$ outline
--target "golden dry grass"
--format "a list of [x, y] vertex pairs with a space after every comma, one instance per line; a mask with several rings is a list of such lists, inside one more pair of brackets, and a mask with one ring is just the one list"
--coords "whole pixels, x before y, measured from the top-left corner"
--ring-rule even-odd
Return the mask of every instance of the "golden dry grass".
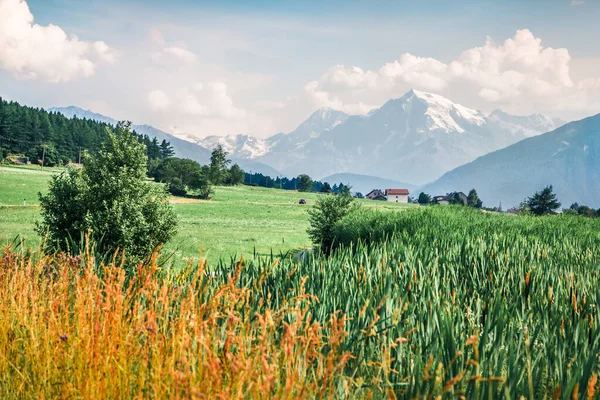
[[308, 306], [315, 299], [301, 291], [276, 309], [264, 307], [253, 313], [246, 308], [251, 291], [235, 286], [241, 272], [240, 264], [226, 284], [216, 287], [204, 271], [204, 260], [176, 277], [161, 277], [155, 254], [149, 266], [139, 268], [129, 281], [117, 260], [97, 270], [92, 255], [31, 258], [6, 249], [0, 262], [0, 398], [92, 398], [103, 399], [134, 398], [330, 398], [345, 387], [340, 373], [350, 356], [338, 349], [344, 338], [345, 318], [333, 315], [328, 326], [322, 326], [307, 315]]

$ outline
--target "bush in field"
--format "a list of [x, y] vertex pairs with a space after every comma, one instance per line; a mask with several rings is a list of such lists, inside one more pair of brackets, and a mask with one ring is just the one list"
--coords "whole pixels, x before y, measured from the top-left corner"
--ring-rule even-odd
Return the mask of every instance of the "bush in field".
[[318, 246], [326, 253], [330, 251], [334, 243], [334, 237], [333, 233], [335, 225], [342, 219], [357, 208], [357, 204], [351, 196], [344, 196], [340, 195], [332, 196], [328, 195], [319, 197], [314, 207], [309, 210], [309, 220], [310, 226], [307, 232], [314, 245]]
[[166, 158], [151, 172], [152, 177], [159, 181], [167, 184], [170, 193], [177, 196], [184, 196], [190, 194], [200, 198], [208, 198], [212, 189], [208, 175], [208, 167], [203, 168], [198, 162], [189, 159], [173, 158]]
[[40, 195], [42, 221], [37, 224], [37, 232], [45, 238], [48, 251], [63, 250], [72, 250], [73, 244], [79, 242], [83, 236], [89, 232], [98, 242], [98, 250], [102, 253], [113, 252], [118, 249], [123, 250], [133, 259], [139, 260], [170, 239], [176, 231], [176, 216], [163, 186], [146, 181], [147, 158], [145, 154], [145, 147], [131, 133], [129, 124], [120, 123], [114, 132], [108, 131], [108, 140], [98, 155], [88, 157], [84, 168], [80, 170], [72, 169], [51, 179], [48, 195]]

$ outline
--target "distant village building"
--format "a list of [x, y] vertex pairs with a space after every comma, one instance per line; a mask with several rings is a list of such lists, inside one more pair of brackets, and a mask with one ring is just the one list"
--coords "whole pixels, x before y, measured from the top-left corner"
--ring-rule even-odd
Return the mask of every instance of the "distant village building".
[[371, 200], [387, 200], [386, 197], [385, 193], [381, 190], [379, 189], [375, 189], [364, 196], [367, 198]]
[[454, 192], [448, 193], [444, 196], [444, 195], [433, 196], [433, 202], [439, 204], [443, 205], [447, 205], [459, 201], [466, 205], [467, 205], [467, 195], [462, 192]]
[[408, 203], [409, 190], [407, 189], [387, 189], [385, 193], [388, 202], [407, 203]]

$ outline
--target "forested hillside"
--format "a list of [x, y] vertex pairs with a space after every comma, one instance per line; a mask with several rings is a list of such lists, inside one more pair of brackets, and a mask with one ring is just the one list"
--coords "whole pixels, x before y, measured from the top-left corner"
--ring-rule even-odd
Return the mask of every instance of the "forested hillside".
[[[8, 102], [0, 97], [0, 160], [11, 154], [23, 155], [34, 163], [39, 163], [44, 157], [44, 163], [48, 165], [63, 164], [79, 161], [86, 151], [93, 153], [97, 152], [106, 138], [106, 129], [112, 125], [92, 120], [75, 118], [70, 119], [56, 112], [48, 112], [42, 109], [24, 106], [16, 102]], [[149, 159], [157, 159], [172, 155], [172, 150], [169, 142], [163, 140], [160, 144], [157, 139], [144, 135], [136, 134], [141, 142], [146, 145]]]

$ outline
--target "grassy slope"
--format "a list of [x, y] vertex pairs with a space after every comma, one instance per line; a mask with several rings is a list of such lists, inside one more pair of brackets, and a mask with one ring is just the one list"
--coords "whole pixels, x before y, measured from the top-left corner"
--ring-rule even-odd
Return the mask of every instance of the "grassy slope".
[[[242, 255], [251, 256], [255, 250], [259, 254], [279, 253], [303, 248], [311, 245], [306, 233], [308, 225], [307, 206], [297, 204], [300, 198], [306, 198], [309, 206], [315, 202], [318, 194], [306, 193], [244, 186], [240, 187], [217, 187], [214, 191], [213, 200], [188, 202], [183, 199], [175, 199], [175, 208], [180, 218], [179, 233], [165, 248], [166, 254], [176, 252], [177, 257], [196, 257], [202, 252], [212, 260]], [[49, 176], [60, 171], [48, 169], [43, 172], [38, 169], [23, 167], [0, 167], [0, 246], [20, 235], [28, 241], [30, 245], [36, 245], [40, 242], [33, 229], [35, 221], [39, 218], [37, 192], [46, 192]], [[366, 201], [362, 202], [365, 206], [397, 210], [408, 206], [381, 202]], [[23, 199], [27, 199], [27, 206], [23, 207]]]

